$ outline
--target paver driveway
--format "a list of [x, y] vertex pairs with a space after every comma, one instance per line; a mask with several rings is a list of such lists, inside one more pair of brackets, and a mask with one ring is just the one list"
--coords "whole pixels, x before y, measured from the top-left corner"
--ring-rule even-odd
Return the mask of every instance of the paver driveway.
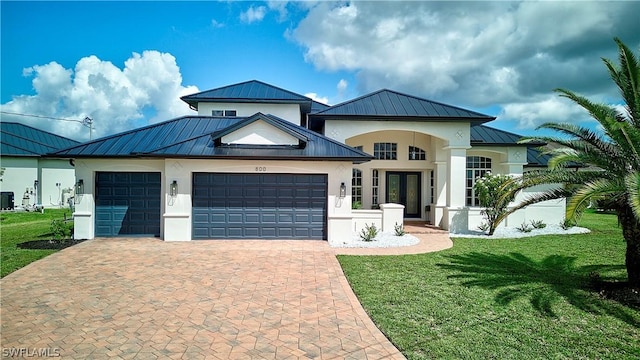
[[56, 253], [15, 272], [1, 280], [2, 302], [0, 307], [2, 348], [28, 349], [51, 348], [65, 358], [118, 358], [305, 359], [400, 359], [404, 358], [373, 324], [355, 298], [330, 247], [323, 241], [231, 241], [167, 242], [150, 238], [125, 239], [117, 238], [88, 241]]

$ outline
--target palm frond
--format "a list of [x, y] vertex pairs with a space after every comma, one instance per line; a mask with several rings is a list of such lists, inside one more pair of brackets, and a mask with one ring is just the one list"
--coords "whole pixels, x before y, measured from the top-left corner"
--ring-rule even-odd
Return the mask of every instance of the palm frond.
[[615, 66], [609, 61], [605, 61], [605, 64], [609, 70], [609, 73], [616, 83], [626, 104], [626, 106], [631, 123], [636, 127], [640, 127], [640, 64], [631, 50], [618, 38], [613, 38], [618, 47], [620, 67]]
[[605, 179], [603, 178], [586, 183], [578, 188], [571, 197], [567, 205], [567, 218], [575, 218], [578, 213], [588, 206], [591, 200], [606, 197], [610, 199], [617, 197], [624, 191], [624, 186], [621, 179]]
[[625, 183], [628, 193], [628, 199], [629, 205], [633, 211], [636, 218], [640, 221], [640, 171], [634, 171], [629, 174], [625, 179]]

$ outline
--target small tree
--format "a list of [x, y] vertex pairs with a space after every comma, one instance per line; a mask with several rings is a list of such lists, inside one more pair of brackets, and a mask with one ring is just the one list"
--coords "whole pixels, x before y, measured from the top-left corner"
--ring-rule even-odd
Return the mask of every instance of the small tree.
[[474, 189], [480, 204], [484, 208], [481, 212], [485, 219], [488, 230], [488, 235], [493, 235], [497, 227], [504, 219], [508, 214], [508, 204], [513, 201], [516, 193], [513, 189], [517, 186], [509, 175], [494, 175], [489, 172], [475, 182]]

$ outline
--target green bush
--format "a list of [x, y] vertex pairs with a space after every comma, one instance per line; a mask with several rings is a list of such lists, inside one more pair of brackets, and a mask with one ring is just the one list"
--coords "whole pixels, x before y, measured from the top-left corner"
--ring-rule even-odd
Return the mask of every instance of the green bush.
[[361, 231], [360, 235], [359, 235], [362, 240], [367, 242], [375, 240], [373, 239], [378, 235], [378, 230], [375, 225], [376, 224], [371, 224], [371, 226], [365, 224], [365, 228]]
[[480, 204], [484, 209], [480, 212], [484, 217], [488, 226], [488, 235], [492, 235], [497, 227], [504, 219], [508, 213], [508, 204], [514, 200], [516, 194], [514, 190], [517, 184], [509, 175], [494, 175], [489, 172], [482, 177], [478, 179], [474, 185], [474, 189]]
[[401, 236], [405, 235], [405, 231], [403, 225], [401, 224], [396, 223], [394, 226], [395, 234], [397, 236]]

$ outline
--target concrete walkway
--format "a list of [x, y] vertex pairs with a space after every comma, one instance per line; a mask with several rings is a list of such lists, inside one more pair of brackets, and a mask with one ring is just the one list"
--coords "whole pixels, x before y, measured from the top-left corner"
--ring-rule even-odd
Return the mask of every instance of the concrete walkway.
[[[58, 252], [13, 273], [1, 280], [1, 346], [4, 353], [9, 349], [32, 351], [48, 348], [50, 354], [60, 354], [63, 359], [107, 358], [144, 359], [405, 359], [373, 324], [353, 294], [335, 257], [336, 251], [355, 249], [332, 249], [324, 241], [203, 241], [179, 243], [147, 238], [114, 238], [88, 241]], [[403, 249], [408, 253], [437, 250], [429, 243], [438, 242], [440, 248], [447, 247], [448, 236], [441, 234], [420, 234], [421, 244]], [[360, 249], [362, 254], [371, 253], [370, 249]], [[389, 250], [377, 249], [381, 254]]]

